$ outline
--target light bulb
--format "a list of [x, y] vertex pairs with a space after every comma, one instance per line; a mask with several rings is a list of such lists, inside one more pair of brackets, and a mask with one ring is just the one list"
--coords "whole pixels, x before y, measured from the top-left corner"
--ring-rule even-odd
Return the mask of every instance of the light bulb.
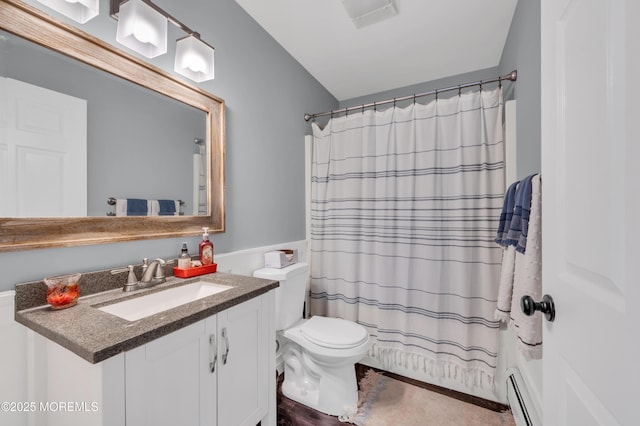
[[193, 53], [185, 57], [184, 64], [183, 66], [189, 69], [195, 73], [204, 72], [206, 66], [205, 62], [201, 56]]
[[151, 25], [145, 21], [137, 21], [135, 25], [133, 32], [134, 37], [138, 40], [143, 43], [150, 43], [156, 39], [157, 33], [152, 25]]

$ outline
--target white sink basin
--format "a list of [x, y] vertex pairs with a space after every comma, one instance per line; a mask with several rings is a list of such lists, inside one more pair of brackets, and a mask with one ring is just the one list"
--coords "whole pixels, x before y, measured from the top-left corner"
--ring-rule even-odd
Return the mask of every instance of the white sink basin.
[[134, 321], [178, 306], [189, 303], [208, 296], [233, 288], [232, 286], [222, 285], [204, 281], [199, 281], [192, 283], [168, 289], [132, 299], [98, 308], [100, 310], [130, 321]]

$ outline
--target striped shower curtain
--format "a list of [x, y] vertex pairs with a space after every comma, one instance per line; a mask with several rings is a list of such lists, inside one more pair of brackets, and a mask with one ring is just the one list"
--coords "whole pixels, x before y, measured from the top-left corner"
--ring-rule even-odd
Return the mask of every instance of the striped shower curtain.
[[499, 323], [494, 319], [502, 251], [494, 242], [504, 191], [504, 165], [502, 119], [502, 92], [499, 88], [462, 94], [453, 98], [379, 111], [369, 111], [331, 119], [323, 130], [313, 123], [312, 205], [311, 220], [311, 314], [338, 317], [356, 321], [367, 328], [374, 342], [370, 354], [386, 368], [397, 367], [419, 369], [433, 376], [457, 379], [469, 386], [493, 386], [497, 355]]

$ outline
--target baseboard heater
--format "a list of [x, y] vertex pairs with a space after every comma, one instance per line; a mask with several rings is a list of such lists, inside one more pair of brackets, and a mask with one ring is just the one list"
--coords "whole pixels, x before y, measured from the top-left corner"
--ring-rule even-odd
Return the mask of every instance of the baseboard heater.
[[515, 368], [507, 370], [507, 397], [515, 422], [517, 426], [543, 426], [537, 413], [532, 400], [520, 371]]

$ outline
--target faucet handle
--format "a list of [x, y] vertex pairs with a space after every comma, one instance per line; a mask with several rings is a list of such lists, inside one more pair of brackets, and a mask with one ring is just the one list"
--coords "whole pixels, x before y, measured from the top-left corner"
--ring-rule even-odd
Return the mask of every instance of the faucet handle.
[[138, 280], [136, 275], [134, 271], [134, 266], [129, 264], [127, 268], [129, 273], [128, 274], [127, 284], [129, 285], [138, 283]]
[[112, 275], [115, 275], [121, 273], [128, 272], [127, 284], [136, 284], [138, 281], [137, 277], [135, 274], [133, 265], [129, 265], [125, 268], [121, 268], [115, 269], [110, 271]]
[[165, 277], [164, 270], [164, 266], [167, 262], [161, 258], [157, 258], [153, 260], [155, 261], [153, 262], [157, 262], [157, 264], [154, 275], [154, 278], [159, 279], [164, 279]]

